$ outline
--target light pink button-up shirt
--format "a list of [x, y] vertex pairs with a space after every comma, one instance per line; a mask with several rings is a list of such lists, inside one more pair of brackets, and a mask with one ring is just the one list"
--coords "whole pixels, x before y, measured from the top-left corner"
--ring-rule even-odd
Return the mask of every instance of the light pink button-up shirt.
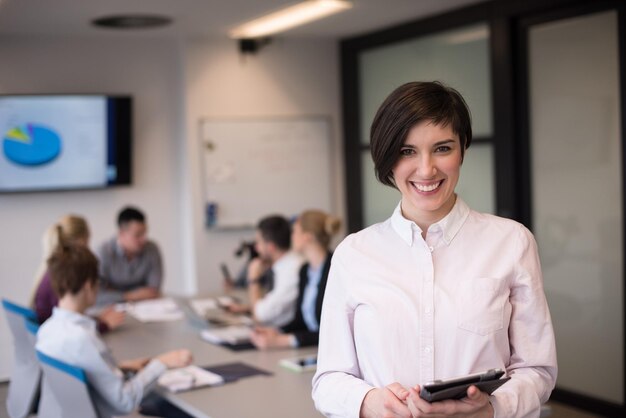
[[535, 241], [531, 233], [518, 222], [472, 211], [458, 196], [455, 206], [445, 218], [429, 227], [425, 241], [418, 226], [403, 217], [399, 205], [387, 221], [374, 225], [346, 238], [335, 251], [323, 304], [317, 371], [313, 379], [313, 397], [317, 408], [327, 416], [358, 417], [362, 402], [367, 392], [374, 387], [383, 387], [397, 381], [406, 387], [496, 368], [503, 368], [512, 379], [494, 392], [490, 399], [497, 417], [538, 417], [541, 404], [547, 401], [556, 381], [557, 365], [553, 328], [543, 288], [541, 270]]

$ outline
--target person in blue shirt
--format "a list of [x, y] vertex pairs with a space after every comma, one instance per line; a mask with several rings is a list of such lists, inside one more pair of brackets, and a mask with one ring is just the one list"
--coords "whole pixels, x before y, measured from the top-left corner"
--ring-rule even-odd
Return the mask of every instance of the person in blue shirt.
[[268, 327], [258, 327], [252, 332], [251, 339], [254, 345], [260, 349], [287, 347], [300, 347], [317, 345], [319, 338], [319, 327], [322, 305], [332, 254], [329, 249], [331, 239], [339, 230], [341, 223], [339, 219], [319, 210], [307, 210], [300, 215], [293, 225], [292, 236], [292, 249], [301, 254], [307, 262], [301, 267], [299, 274], [299, 291], [296, 303], [297, 309], [293, 320], [279, 329]]

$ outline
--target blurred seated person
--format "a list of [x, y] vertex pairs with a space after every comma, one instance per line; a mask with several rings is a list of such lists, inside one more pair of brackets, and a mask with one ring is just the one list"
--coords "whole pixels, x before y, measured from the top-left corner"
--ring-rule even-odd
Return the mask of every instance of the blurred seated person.
[[[242, 241], [233, 254], [238, 258], [245, 257], [245, 262], [235, 277], [231, 276], [230, 272], [226, 264], [221, 264], [221, 268], [223, 277], [224, 290], [228, 293], [234, 289], [242, 289], [247, 287], [247, 281], [248, 267], [251, 261], [259, 256], [255, 248], [255, 244], [254, 240], [251, 241]], [[273, 280], [269, 270], [267, 270], [264, 275], [260, 278], [260, 282], [263, 288], [267, 291], [273, 290]]]
[[[94, 304], [98, 289], [98, 261], [91, 251], [84, 246], [61, 245], [50, 258], [48, 265], [52, 286], [59, 298], [59, 306], [54, 308], [52, 316], [40, 327], [37, 336], [36, 349], [51, 357], [84, 370], [90, 389], [95, 396], [92, 397], [99, 416], [107, 417], [117, 415], [128, 414], [139, 406], [144, 396], [152, 388], [159, 376], [169, 368], [183, 367], [190, 364], [192, 357], [190, 351], [184, 349], [167, 352], [151, 359], [144, 358], [115, 363], [111, 352], [100, 338], [94, 320], [84, 314], [85, 310]], [[161, 398], [166, 411], [162, 415], [170, 417], [187, 417], [188, 415]], [[122, 369], [136, 372], [132, 378], [125, 380]]]
[[309, 210], [302, 213], [294, 224], [291, 238], [293, 250], [304, 256], [306, 263], [301, 268], [299, 274], [299, 290], [296, 305], [297, 309], [293, 320], [279, 329], [268, 327], [258, 327], [251, 333], [251, 340], [256, 347], [261, 349], [291, 347], [317, 346], [319, 338], [319, 328], [323, 299], [330, 267], [332, 254], [329, 249], [331, 238], [338, 232], [341, 223], [339, 219], [323, 212], [318, 210]]
[[119, 212], [117, 221], [118, 227], [117, 235], [102, 244], [98, 253], [100, 264], [100, 289], [98, 296], [97, 305], [122, 302], [130, 302], [156, 298], [161, 296], [160, 290], [162, 282], [162, 261], [159, 249], [155, 243], [147, 239], [147, 230], [146, 217], [139, 209], [132, 207], [125, 207]]
[[[295, 305], [298, 294], [298, 273], [303, 261], [299, 255], [290, 250], [291, 242], [291, 228], [288, 220], [281, 216], [270, 216], [261, 220], [258, 225], [255, 236], [255, 249], [259, 255], [249, 263], [247, 277], [249, 305], [234, 303], [227, 308], [234, 313], [251, 313], [256, 321], [262, 324], [272, 326], [283, 326], [292, 321], [295, 315]], [[261, 284], [261, 279], [268, 270], [273, 278], [273, 289], [265, 293]]]
[[[43, 239], [44, 254], [43, 261], [35, 277], [34, 293], [31, 301], [31, 305], [35, 311], [40, 325], [52, 315], [53, 308], [58, 305], [59, 300], [53, 289], [46, 261], [60, 245], [72, 245], [88, 247], [90, 233], [88, 225], [84, 218], [74, 215], [66, 215], [46, 230]], [[123, 321], [126, 314], [115, 310], [112, 305], [100, 312], [96, 319], [98, 330], [102, 333], [118, 327]]]

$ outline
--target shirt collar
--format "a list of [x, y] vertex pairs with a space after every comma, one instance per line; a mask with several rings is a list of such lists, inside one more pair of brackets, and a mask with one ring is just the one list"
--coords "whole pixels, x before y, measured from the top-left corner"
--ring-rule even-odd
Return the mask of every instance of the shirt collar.
[[75, 323], [94, 330], [96, 329], [96, 322], [90, 317], [77, 312], [72, 311], [68, 310], [58, 307], [53, 307], [53, 314], [55, 317], [64, 319], [70, 322]]
[[[457, 234], [467, 218], [469, 214], [470, 210], [466, 203], [457, 195], [455, 203], [452, 209], [444, 218], [430, 226], [429, 229], [436, 227], [441, 229], [444, 242], [449, 245]], [[412, 221], [407, 219], [401, 214], [401, 201], [396, 207], [390, 219], [391, 225], [395, 231], [409, 246], [413, 246], [413, 240], [416, 232], [420, 234], [423, 232], [419, 226]]]

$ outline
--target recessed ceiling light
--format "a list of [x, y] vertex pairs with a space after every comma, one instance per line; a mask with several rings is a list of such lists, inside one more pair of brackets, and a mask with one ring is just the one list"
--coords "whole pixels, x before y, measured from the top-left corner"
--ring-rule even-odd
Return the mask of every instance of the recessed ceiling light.
[[250, 39], [266, 37], [276, 33], [285, 31], [292, 28], [348, 9], [352, 7], [352, 2], [344, 0], [309, 0], [293, 5], [261, 17], [238, 26], [229, 32], [230, 38], [241, 39]]
[[91, 22], [94, 26], [111, 29], [143, 29], [163, 27], [171, 24], [172, 20], [171, 18], [165, 16], [141, 14], [130, 14], [126, 15], [117, 15], [105, 16], [91, 20]]

